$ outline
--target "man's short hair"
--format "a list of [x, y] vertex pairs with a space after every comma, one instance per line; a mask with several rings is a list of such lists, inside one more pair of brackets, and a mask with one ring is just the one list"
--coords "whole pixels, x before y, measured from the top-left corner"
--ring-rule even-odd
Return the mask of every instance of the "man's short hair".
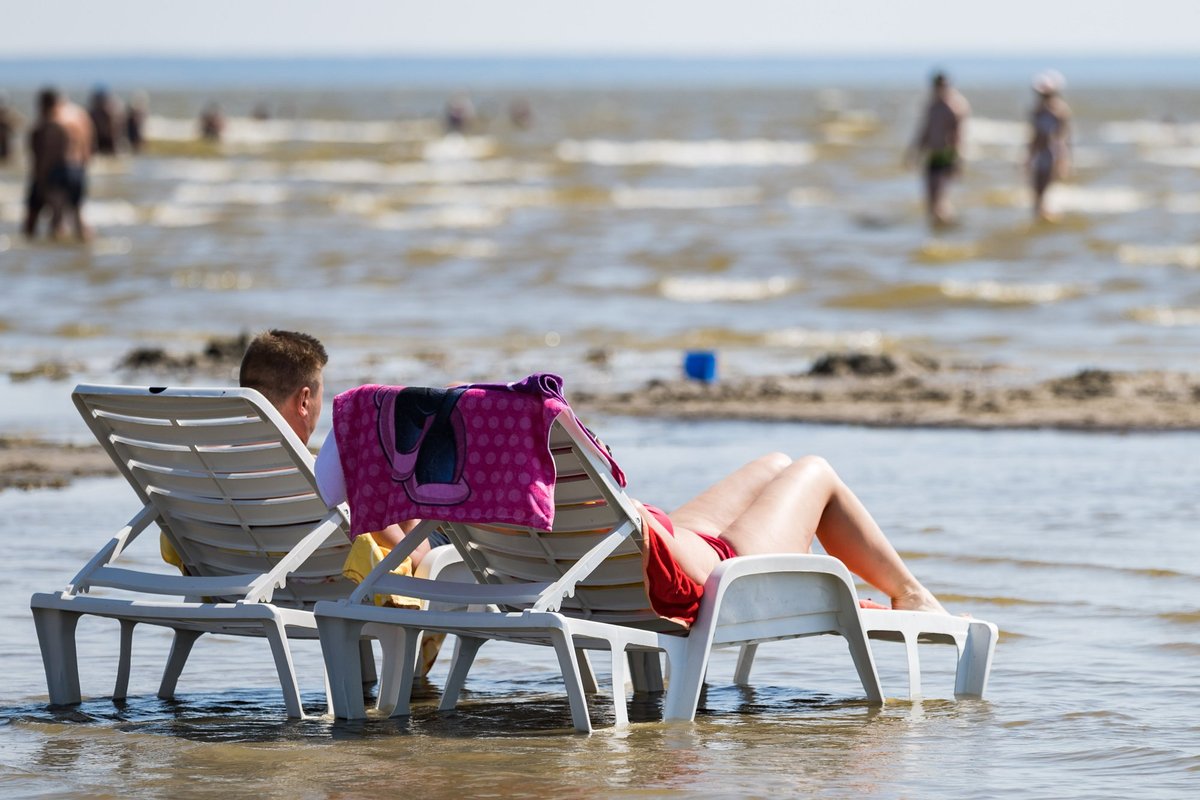
[[328, 361], [326, 350], [316, 338], [307, 334], [284, 330], [272, 329], [256, 336], [247, 347], [240, 366], [239, 379], [240, 386], [257, 390], [275, 405], [281, 404], [306, 385], [315, 393], [323, 369]]

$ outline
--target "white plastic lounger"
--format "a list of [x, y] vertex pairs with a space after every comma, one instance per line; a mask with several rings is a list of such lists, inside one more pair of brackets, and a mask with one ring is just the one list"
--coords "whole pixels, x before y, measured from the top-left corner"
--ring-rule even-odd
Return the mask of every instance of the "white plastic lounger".
[[[379, 565], [347, 600], [318, 602], [315, 610], [336, 716], [357, 719], [366, 715], [359, 684], [359, 639], [366, 626], [395, 628], [401, 653], [390, 661], [397, 674], [383, 675], [377, 710], [392, 715], [408, 714], [417, 635], [424, 630], [456, 634], [460, 641], [440, 707], [453, 710], [478, 647], [492, 639], [555, 647], [576, 729], [592, 730], [577, 650], [609, 650], [616, 724], [627, 724], [625, 683], [631, 677], [636, 689], [662, 690], [658, 653], [666, 653], [670, 677], [663, 713], [667, 720], [693, 720], [712, 646], [745, 646], [736, 678], [746, 682], [757, 643], [823, 634], [843, 635], [867, 699], [878, 704], [884, 700], [867, 635], [905, 639], [914, 654], [917, 641], [951, 642], [959, 647], [958, 694], [981, 697], [985, 687], [997, 631], [987, 623], [932, 614], [860, 611], [850, 574], [841, 562], [829, 556], [801, 555], [739, 557], [722, 562], [707, 582], [700, 617], [690, 631], [653, 613], [643, 585], [641, 519], [624, 491], [612, 478], [607, 463], [570, 413], [562, 413], [551, 427], [550, 446], [556, 469], [553, 532], [502, 524], [471, 524], [426, 520]], [[444, 530], [478, 581], [476, 585], [440, 583], [390, 575], [387, 571], [433, 530]], [[493, 610], [445, 611], [380, 608], [367, 604], [375, 592], [397, 593]], [[909, 666], [920, 670], [914, 655]]]
[[[312, 608], [317, 601], [347, 597], [355, 586], [340, 574], [349, 548], [345, 507], [328, 508], [317, 492], [310, 454], [270, 402], [251, 389], [173, 389], [81, 385], [72, 393], [76, 407], [139, 498], [142, 507], [60, 592], [33, 594], [31, 604], [45, 669], [51, 705], [75, 704], [82, 700], [74, 631], [81, 615], [89, 614], [121, 621], [119, 664], [113, 699], [125, 698], [128, 689], [132, 635], [139, 622], [174, 629], [174, 640], [157, 695], [171, 698], [193, 644], [205, 632], [264, 637], [269, 640], [289, 717], [304, 717], [288, 639], [317, 637]], [[187, 576], [116, 566], [131, 542], [147, 530], [162, 530], [186, 566]], [[374, 659], [362, 659], [363, 681], [374, 681]], [[96, 596], [91, 590], [103, 587], [123, 591], [125, 596]], [[354, 644], [370, 656], [369, 641]]]

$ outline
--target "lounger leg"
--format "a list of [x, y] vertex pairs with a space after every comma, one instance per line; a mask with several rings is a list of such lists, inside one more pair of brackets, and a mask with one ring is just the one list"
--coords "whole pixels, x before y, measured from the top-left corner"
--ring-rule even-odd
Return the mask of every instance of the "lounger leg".
[[80, 615], [55, 609], [34, 607], [32, 611], [46, 675], [50, 705], [68, 705], [81, 703], [75, 635], [76, 626]]
[[117, 675], [112, 697], [113, 701], [126, 699], [128, 692], [128, 686], [130, 674], [133, 631], [137, 623], [131, 620], [121, 620], [119, 659]]
[[264, 629], [271, 646], [279, 677], [287, 713], [290, 718], [303, 719], [305, 715], [302, 707], [298, 685], [292, 660], [284, 623], [281, 619], [264, 622]]
[[170, 699], [174, 697], [177, 683], [188, 657], [195, 642], [202, 634], [196, 631], [176, 629], [168, 658], [158, 692], [158, 697], [162, 699]]
[[620, 639], [611, 639], [610, 644], [610, 653], [612, 685], [612, 698], [614, 709], [615, 727], [624, 727], [628, 726], [628, 711], [625, 691], [628, 669], [625, 641]]
[[576, 729], [589, 734], [592, 730], [581, 677], [573, 643], [569, 634], [561, 630], [553, 630], [551, 635], [563, 677], [572, 715], [572, 721]]
[[384, 672], [380, 686], [378, 706], [381, 712], [389, 716], [405, 716], [410, 714], [410, 704], [419, 642], [421, 631], [407, 628], [398, 628], [385, 640], [381, 638], [381, 644], [386, 647], [384, 659]]
[[454, 709], [472, 664], [479, 649], [486, 640], [479, 638], [458, 635], [454, 656], [439, 707], [440, 711], [449, 711]]
[[627, 650], [631, 679], [635, 693], [652, 694], [664, 692], [663, 672], [659, 655], [656, 651], [640, 650]]
[[378, 681], [378, 674], [376, 670], [375, 660], [370, 639], [366, 638], [359, 639], [360, 657], [361, 679], [363, 687], [367, 687]]
[[734, 683], [739, 686], [749, 686], [749, 678], [758, 647], [758, 644], [748, 644], [741, 647], [736, 665], [734, 677]]
[[596, 694], [600, 692], [599, 686], [595, 677], [595, 673], [591, 665], [589, 655], [586, 650], [575, 648], [576, 661], [578, 663], [581, 681], [586, 694]]
[[705, 636], [703, 632], [693, 631], [683, 650], [670, 662], [671, 676], [664, 703], [664, 720], [680, 720], [689, 721], [694, 719], [705, 677], [708, 657], [711, 650], [711, 635]]
[[910, 636], [905, 633], [904, 638], [907, 659], [909, 684], [909, 699], [914, 700], [922, 697], [921, 669], [916, 636]]
[[330, 685], [333, 711], [336, 717], [344, 719], [363, 719], [366, 715], [361, 683], [362, 667], [359, 662], [361, 655], [359, 644], [364, 623], [335, 617], [317, 616], [316, 620], [327, 677]]
[[972, 622], [969, 627], [965, 646], [960, 654], [957, 670], [955, 691], [956, 697], [982, 697], [985, 691], [997, 637], [997, 629], [992, 623]]
[[426, 677], [433, 668], [447, 634], [423, 632], [420, 638], [418, 648], [418, 655], [416, 667], [416, 677]]
[[852, 659], [865, 692], [869, 701], [881, 705], [884, 701], [883, 692], [874, 663], [872, 651], [860, 624], [856, 624], [852, 627], [844, 626], [842, 632], [847, 642]]

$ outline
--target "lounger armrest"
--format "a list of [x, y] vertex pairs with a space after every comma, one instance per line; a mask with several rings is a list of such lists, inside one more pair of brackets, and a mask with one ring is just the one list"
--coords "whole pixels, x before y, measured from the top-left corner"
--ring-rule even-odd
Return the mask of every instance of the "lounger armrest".
[[632, 520], [627, 520], [580, 558], [554, 583], [548, 585], [531, 610], [559, 612], [563, 600], [574, 595], [576, 584], [588, 576], [626, 539], [638, 528]]
[[[441, 602], [458, 603], [465, 605], [522, 605], [536, 602], [552, 584], [543, 583], [489, 584], [471, 584], [449, 581], [432, 580], [389, 574], [378, 578], [372, 585], [373, 593], [394, 594]], [[352, 596], [350, 603], [356, 602]]]
[[221, 596], [246, 594], [260, 575], [255, 574], [232, 575], [216, 577], [191, 577], [178, 575], [149, 573], [113, 567], [100, 567], [92, 573], [88, 581], [88, 586], [98, 586], [157, 594], [189, 596]]
[[[360, 603], [366, 598], [371, 597], [375, 594], [383, 594], [390, 593], [378, 590], [379, 581], [386, 577], [391, 577], [391, 572], [440, 526], [435, 520], [423, 520], [399, 542], [379, 564], [375, 566], [349, 598], [351, 604]], [[423, 595], [409, 595], [421, 597]]]
[[94, 573], [118, 558], [127, 546], [157, 518], [157, 512], [151, 505], [145, 505], [140, 512], [136, 515], [111, 539], [92, 558], [74, 577], [64, 590], [68, 594], [86, 590]]
[[246, 593], [245, 601], [250, 602], [271, 602], [275, 588], [283, 588], [289, 575], [297, 569], [332, 535], [340, 531], [343, 518], [341, 510], [334, 507], [326, 519], [292, 548], [287, 554], [278, 561], [271, 571], [256, 577]]

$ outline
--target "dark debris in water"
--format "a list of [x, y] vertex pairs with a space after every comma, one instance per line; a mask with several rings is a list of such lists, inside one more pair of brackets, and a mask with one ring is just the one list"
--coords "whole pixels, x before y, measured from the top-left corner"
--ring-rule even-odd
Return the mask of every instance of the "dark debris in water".
[[221, 370], [234, 367], [239, 364], [249, 342], [249, 333], [244, 332], [234, 337], [211, 337], [199, 353], [172, 353], [160, 347], [138, 347], [127, 352], [118, 362], [117, 367], [124, 370], [168, 372], [172, 373]]

